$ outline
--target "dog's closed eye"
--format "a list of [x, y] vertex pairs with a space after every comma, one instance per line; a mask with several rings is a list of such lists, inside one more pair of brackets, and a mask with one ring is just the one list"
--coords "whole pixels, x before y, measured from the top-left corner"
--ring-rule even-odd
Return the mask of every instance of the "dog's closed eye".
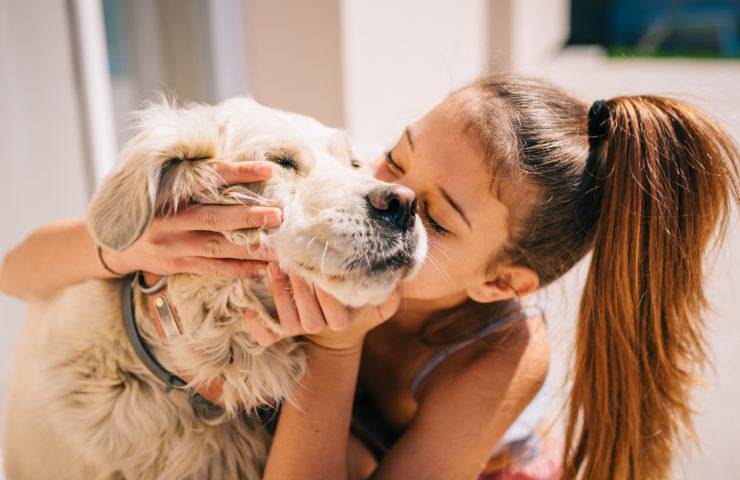
[[299, 167], [296, 161], [292, 157], [286, 156], [282, 156], [274, 159], [273, 161], [282, 167], [288, 169], [298, 171]]
[[301, 169], [301, 166], [297, 159], [297, 155], [295, 152], [283, 149], [268, 153], [267, 160], [268, 160], [288, 170], [299, 173]]

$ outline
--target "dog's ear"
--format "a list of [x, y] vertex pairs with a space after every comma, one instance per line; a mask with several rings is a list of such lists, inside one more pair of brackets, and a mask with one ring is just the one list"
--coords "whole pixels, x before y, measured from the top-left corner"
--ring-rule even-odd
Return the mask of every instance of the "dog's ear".
[[123, 250], [140, 237], [153, 219], [158, 185], [160, 178], [160, 169], [146, 159], [140, 151], [138, 155], [131, 156], [131, 142], [128, 151], [124, 149], [121, 156], [122, 165], [119, 170], [108, 175], [93, 195], [88, 216], [88, 225], [97, 243], [116, 251]]
[[330, 135], [327, 147], [329, 153], [340, 160], [348, 162], [354, 168], [361, 168], [369, 163], [368, 158], [365, 158], [362, 154], [353, 144], [349, 135], [346, 131], [337, 129]]
[[88, 225], [98, 244], [117, 251], [125, 249], [139, 238], [149, 226], [155, 214], [175, 211], [179, 203], [196, 198], [197, 194], [213, 194], [219, 184], [218, 177], [208, 165], [208, 160], [216, 154], [219, 133], [216, 125], [209, 120], [202, 107], [179, 110], [169, 104], [155, 105], [137, 113], [139, 133], [127, 143], [120, 155], [120, 168], [105, 179], [93, 196], [89, 210]]
[[352, 146], [350, 138], [348, 134], [345, 130], [335, 129], [330, 135], [328, 141], [327, 148], [330, 154], [341, 158], [352, 156]]

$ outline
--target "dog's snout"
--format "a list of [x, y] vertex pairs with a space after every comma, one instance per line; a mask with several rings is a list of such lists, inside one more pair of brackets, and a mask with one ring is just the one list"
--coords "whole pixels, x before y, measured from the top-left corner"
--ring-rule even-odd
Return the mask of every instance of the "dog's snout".
[[402, 231], [410, 229], [414, 224], [414, 219], [417, 212], [417, 203], [415, 193], [409, 188], [398, 185], [386, 187], [375, 190], [367, 195], [367, 199], [370, 206], [370, 211], [372, 215], [394, 225]]

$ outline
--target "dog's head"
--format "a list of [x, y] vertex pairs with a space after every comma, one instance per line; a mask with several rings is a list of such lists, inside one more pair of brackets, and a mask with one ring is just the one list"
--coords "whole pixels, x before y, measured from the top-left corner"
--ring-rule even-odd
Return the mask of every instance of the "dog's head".
[[[280, 206], [283, 210], [283, 223], [279, 228], [261, 231], [237, 231], [223, 232], [227, 239], [238, 244], [259, 243], [274, 250], [283, 269], [290, 268], [350, 306], [382, 303], [398, 282], [414, 274], [421, 264], [426, 251], [426, 235], [417, 214], [414, 193], [408, 189], [376, 180], [352, 148], [345, 134], [304, 116], [270, 109], [246, 98], [236, 98], [215, 106], [195, 106], [179, 109], [164, 104], [148, 108], [139, 114], [139, 132], [122, 151], [120, 169], [109, 176], [93, 198], [89, 221], [92, 232], [101, 244], [116, 250], [125, 249], [142, 234], [156, 215], [175, 211], [185, 203], [218, 204], [242, 203]], [[274, 163], [272, 180], [254, 184], [223, 187], [210, 165], [213, 159], [264, 160]]]

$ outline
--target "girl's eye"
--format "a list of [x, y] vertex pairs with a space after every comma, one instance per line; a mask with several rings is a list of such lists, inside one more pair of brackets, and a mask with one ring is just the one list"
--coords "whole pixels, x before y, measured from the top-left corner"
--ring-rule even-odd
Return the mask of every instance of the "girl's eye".
[[430, 214], [426, 203], [420, 203], [420, 214], [427, 224], [432, 230], [438, 234], [443, 235], [449, 233], [449, 231], [436, 222]]
[[403, 171], [393, 158], [392, 152], [391, 151], [387, 151], [385, 155], [386, 163], [392, 171], [394, 171], [398, 173], [403, 174]]

